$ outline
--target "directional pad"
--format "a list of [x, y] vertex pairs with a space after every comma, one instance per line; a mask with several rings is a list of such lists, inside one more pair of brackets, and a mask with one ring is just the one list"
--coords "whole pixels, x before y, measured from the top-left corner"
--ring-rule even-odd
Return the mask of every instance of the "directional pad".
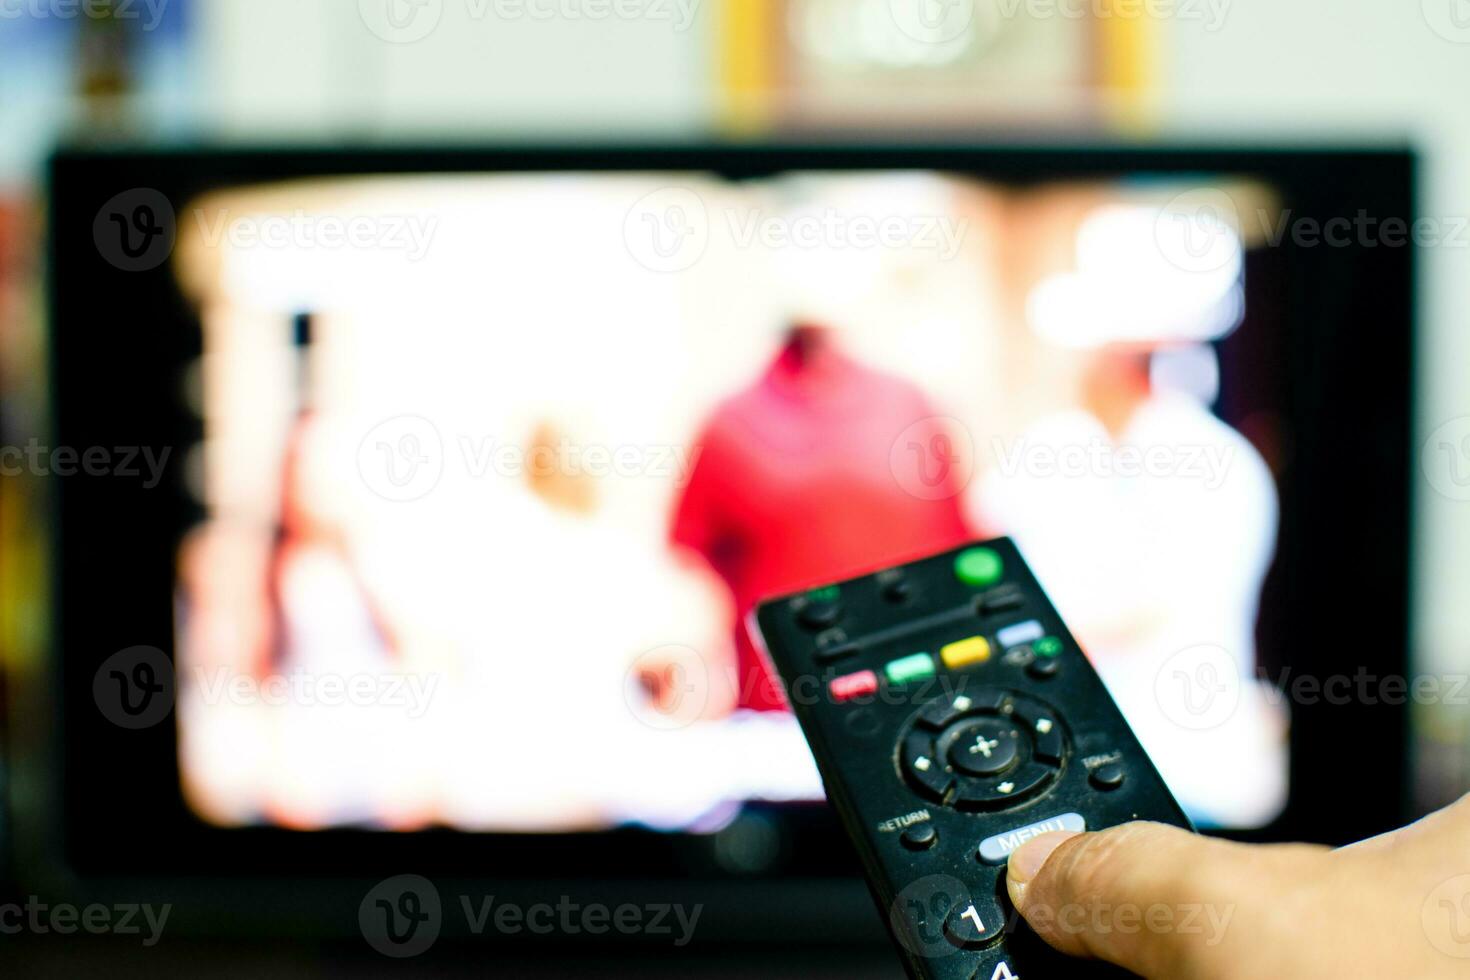
[[1032, 698], [999, 689], [985, 688], [941, 697], [927, 704], [911, 721], [900, 747], [900, 764], [907, 781], [930, 799], [966, 810], [1000, 810], [1015, 806], [1045, 789], [1059, 775], [1066, 752], [1065, 728], [1056, 712]]

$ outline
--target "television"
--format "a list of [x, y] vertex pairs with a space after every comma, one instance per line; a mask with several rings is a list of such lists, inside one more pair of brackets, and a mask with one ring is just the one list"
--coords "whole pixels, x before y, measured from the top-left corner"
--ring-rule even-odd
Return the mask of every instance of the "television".
[[50, 444], [76, 458], [49, 457], [54, 568], [41, 746], [18, 764], [44, 776], [40, 795], [15, 798], [20, 873], [90, 891], [168, 889], [181, 927], [351, 930], [371, 883], [406, 871], [471, 892], [682, 896], [704, 908], [701, 938], [882, 936], [779, 684], [741, 624], [754, 602], [996, 533], [1014, 537], [1191, 817], [1205, 830], [1245, 839], [1344, 842], [1395, 826], [1413, 808], [1406, 704], [1302, 695], [1301, 679], [1407, 676], [1414, 246], [1307, 234], [1358, 214], [1414, 219], [1414, 157], [1407, 149], [887, 143], [646, 145], [642, 146], [73, 149], [53, 159], [49, 193]]

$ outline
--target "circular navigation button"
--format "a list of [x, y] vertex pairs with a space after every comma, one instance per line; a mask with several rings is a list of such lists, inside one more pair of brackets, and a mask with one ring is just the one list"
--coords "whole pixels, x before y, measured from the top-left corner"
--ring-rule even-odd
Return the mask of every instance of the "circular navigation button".
[[1020, 754], [1020, 733], [1010, 722], [1000, 719], [981, 720], [966, 727], [956, 735], [949, 748], [948, 759], [955, 769], [966, 774], [978, 776], [992, 776], [1003, 772], [1015, 764]]
[[938, 841], [938, 833], [932, 824], [927, 823], [910, 827], [901, 834], [901, 842], [905, 848], [914, 851], [926, 850], [934, 846]]
[[961, 582], [974, 587], [981, 588], [989, 586], [999, 581], [1003, 573], [1003, 562], [998, 553], [990, 548], [969, 548], [958, 555], [955, 562], [955, 573]]
[[1114, 763], [1110, 763], [1099, 767], [1090, 774], [1090, 781], [1095, 788], [1102, 790], [1109, 791], [1119, 788], [1125, 780], [1125, 772], [1122, 766]]

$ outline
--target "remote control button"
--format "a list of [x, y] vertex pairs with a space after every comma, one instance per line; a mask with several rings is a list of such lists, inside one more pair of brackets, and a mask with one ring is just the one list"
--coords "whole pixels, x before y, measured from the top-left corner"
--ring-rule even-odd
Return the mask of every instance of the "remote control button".
[[905, 740], [902, 755], [904, 769], [917, 784], [938, 798], [942, 798], [951, 785], [953, 778], [936, 755], [932, 739], [915, 733]]
[[1064, 744], [1061, 726], [1050, 711], [1035, 703], [1020, 699], [1014, 701], [1013, 716], [1027, 727], [1033, 735], [1035, 758], [1042, 761], [1057, 764], [1061, 762]]
[[1014, 765], [1020, 756], [1020, 733], [1011, 723], [1000, 719], [986, 719], [962, 729], [950, 744], [948, 759], [956, 770], [972, 776], [992, 776], [1000, 774]]
[[926, 823], [906, 829], [901, 836], [901, 842], [904, 847], [913, 851], [923, 851], [931, 848], [938, 842], [939, 836], [937, 831], [932, 824]]
[[836, 602], [812, 602], [805, 605], [798, 614], [798, 621], [808, 629], [817, 630], [830, 628], [840, 620], [842, 612], [842, 606]]
[[982, 636], [976, 636], [949, 644], [941, 649], [941, 658], [949, 669], [961, 669], [985, 662], [990, 658], [991, 650], [988, 640]]
[[893, 569], [878, 573], [877, 580], [883, 598], [891, 603], [900, 604], [904, 602], [911, 596], [913, 591], [912, 584], [902, 570]]
[[1025, 604], [1025, 596], [1021, 590], [1013, 586], [1003, 586], [985, 593], [977, 601], [978, 611], [986, 615], [993, 615], [1018, 609]]
[[1046, 833], [1067, 831], [1080, 833], [1086, 830], [1086, 820], [1078, 813], [1069, 813], [1018, 827], [985, 839], [979, 846], [977, 853], [980, 860], [991, 865], [1005, 864], [1010, 854], [1028, 840]]
[[925, 653], [918, 653], [889, 662], [884, 669], [885, 675], [891, 685], [903, 685], [914, 681], [931, 677], [935, 674], [935, 664], [932, 655]]
[[999, 581], [1003, 573], [1003, 561], [994, 550], [982, 547], [968, 549], [957, 556], [955, 563], [955, 573], [958, 579], [965, 584], [975, 587], [988, 587]]
[[1049, 680], [1057, 675], [1060, 669], [1060, 662], [1055, 658], [1034, 658], [1027, 668], [1027, 673], [1036, 680]]
[[1012, 625], [1000, 630], [997, 634], [998, 643], [1003, 649], [1007, 649], [1036, 641], [1040, 639], [1045, 635], [1044, 630], [1039, 622], [1032, 620]]
[[944, 924], [944, 934], [951, 943], [963, 949], [974, 949], [985, 945], [1001, 934], [1005, 923], [1005, 917], [998, 905], [992, 902], [961, 903], [951, 911]]
[[920, 714], [917, 724], [937, 731], [945, 729], [956, 720], [970, 713], [998, 713], [1005, 701], [1006, 695], [1003, 690], [992, 688], [983, 688], [972, 691], [965, 691], [950, 697], [942, 697], [930, 703]]
[[1055, 775], [1055, 770], [1032, 763], [1016, 773], [999, 780], [995, 779], [964, 778], [957, 781], [954, 805], [964, 810], [985, 810], [1002, 809], [1015, 804], [1049, 782]]
[[839, 627], [825, 630], [817, 635], [814, 642], [816, 647], [815, 659], [820, 664], [829, 664], [855, 654], [859, 649], [856, 644], [850, 642], [846, 631]]
[[1125, 780], [1126, 774], [1122, 766], [1114, 763], [1101, 766], [1093, 771], [1089, 778], [1092, 785], [1099, 790], [1110, 791], [1121, 787]]
[[1039, 657], [1054, 657], [1060, 655], [1063, 651], [1062, 642], [1056, 636], [1045, 636], [1033, 643], [1033, 650]]
[[829, 685], [829, 691], [834, 701], [840, 703], [875, 694], [878, 689], [878, 678], [873, 671], [867, 670], [832, 679]]

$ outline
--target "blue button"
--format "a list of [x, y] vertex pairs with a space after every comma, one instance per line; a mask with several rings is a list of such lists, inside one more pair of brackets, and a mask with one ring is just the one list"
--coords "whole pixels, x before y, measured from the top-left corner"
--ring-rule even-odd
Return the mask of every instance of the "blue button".
[[1005, 649], [1036, 641], [1045, 635], [1045, 631], [1039, 622], [1032, 620], [1013, 625], [1000, 630], [997, 635], [1000, 646]]

